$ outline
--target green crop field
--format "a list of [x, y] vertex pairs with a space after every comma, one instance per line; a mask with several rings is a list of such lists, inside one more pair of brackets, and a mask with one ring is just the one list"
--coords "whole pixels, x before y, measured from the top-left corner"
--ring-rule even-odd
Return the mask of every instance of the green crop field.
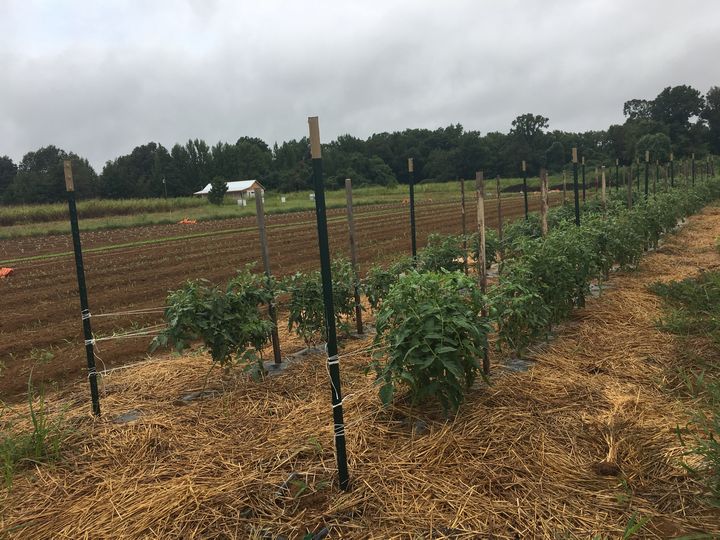
[[[254, 200], [249, 200], [246, 207], [239, 206], [234, 199], [227, 198], [222, 206], [209, 204], [206, 199], [191, 197], [165, 199], [87, 200], [78, 203], [81, 230], [90, 231], [175, 223], [184, 218], [201, 221], [236, 218], [255, 214]], [[70, 233], [67, 205], [63, 203], [38, 205], [24, 205], [0, 207], [0, 239]], [[284, 193], [267, 191], [265, 195], [265, 209], [268, 214], [284, 213], [314, 209], [314, 202], [310, 197], [311, 191]], [[398, 185], [393, 187], [361, 187], [353, 190], [353, 205], [365, 205], [398, 203], [408, 198], [409, 190], [408, 185]], [[443, 183], [421, 183], [416, 186], [416, 196], [420, 201], [430, 199], [434, 201], [460, 200], [460, 181]], [[326, 202], [330, 209], [345, 206], [345, 190], [334, 190], [326, 192]], [[518, 178], [501, 179], [501, 189], [505, 190], [512, 186], [519, 186], [523, 181]], [[467, 180], [465, 185], [467, 198], [474, 198], [474, 181]], [[494, 197], [495, 181], [489, 179], [485, 196]], [[530, 178], [527, 185], [537, 189], [540, 181], [536, 178]], [[551, 177], [548, 182], [551, 186], [562, 182], [562, 177]], [[285, 203], [281, 202], [281, 197], [285, 197]]]

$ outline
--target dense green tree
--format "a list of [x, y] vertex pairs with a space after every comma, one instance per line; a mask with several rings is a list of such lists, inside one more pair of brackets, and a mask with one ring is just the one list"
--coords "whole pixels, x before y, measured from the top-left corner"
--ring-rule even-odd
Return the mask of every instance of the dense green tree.
[[712, 86], [706, 95], [705, 100], [705, 107], [702, 113], [702, 117], [707, 123], [709, 128], [707, 141], [710, 151], [714, 153], [720, 153], [720, 86]]
[[632, 121], [637, 120], [649, 120], [652, 116], [652, 101], [641, 99], [632, 99], [625, 102], [623, 108], [623, 114], [628, 117], [628, 119]]
[[688, 153], [699, 150], [700, 142], [693, 135], [691, 120], [700, 116], [705, 106], [704, 98], [698, 90], [686, 85], [671, 87], [666, 87], [655, 99], [652, 104], [652, 119], [668, 127], [670, 137], [675, 147], [682, 153]]
[[671, 142], [669, 137], [663, 133], [645, 135], [639, 139], [636, 148], [636, 156], [640, 161], [644, 161], [646, 151], [650, 151], [650, 161], [660, 160], [662, 162], [668, 161], [671, 148]]
[[63, 161], [69, 158], [72, 162], [74, 186], [77, 198], [88, 198], [95, 197], [99, 194], [98, 177], [88, 161], [71, 152], [69, 153], [52, 145], [25, 154], [18, 167], [14, 181], [6, 191], [5, 199], [11, 203], [48, 203], [61, 201], [66, 199], [66, 193]]
[[4, 200], [10, 186], [15, 179], [17, 171], [17, 167], [12, 160], [12, 159], [7, 156], [0, 156], [0, 201]]
[[215, 176], [211, 182], [211, 187], [210, 191], [208, 195], [208, 200], [211, 204], [220, 205], [223, 203], [224, 195], [228, 191], [228, 187], [225, 179], [220, 176]]

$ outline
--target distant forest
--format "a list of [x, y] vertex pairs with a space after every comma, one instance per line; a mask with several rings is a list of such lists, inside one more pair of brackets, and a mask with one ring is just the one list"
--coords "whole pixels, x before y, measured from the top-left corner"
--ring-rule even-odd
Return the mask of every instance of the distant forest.
[[[508, 133], [467, 131], [459, 124], [437, 129], [408, 129], [398, 132], [374, 134], [365, 140], [349, 135], [343, 135], [323, 146], [323, 164], [328, 188], [340, 187], [348, 176], [357, 185], [391, 185], [408, 182], [407, 158], [413, 156], [417, 180], [445, 181], [459, 178], [473, 178], [476, 170], [484, 170], [487, 176], [516, 177], [520, 175], [520, 161], [525, 159], [530, 175], [537, 175], [540, 166], [555, 172], [567, 167], [572, 147], [576, 147], [589, 165], [615, 165], [615, 158], [626, 164], [650, 151], [652, 160], [668, 161], [671, 150], [678, 160], [694, 154], [699, 160], [710, 154], [720, 154], [720, 87], [714, 86], [705, 95], [688, 85], [664, 88], [653, 100], [632, 99], [624, 103], [623, 112], [626, 119], [622, 125], [611, 125], [607, 130], [573, 133], [549, 129], [549, 118], [535, 114], [523, 114], [512, 121]], [[51, 145], [27, 153], [17, 165], [8, 156], [0, 157], [0, 199], [4, 204], [45, 203], [65, 200], [62, 159], [72, 158], [76, 191], [83, 198], [134, 198], [187, 196], [200, 189], [218, 175], [227, 180], [257, 179], [268, 189], [288, 192], [310, 188], [311, 171], [308, 139], [292, 140], [270, 146], [259, 138], [241, 137], [235, 143], [219, 142], [213, 146], [198, 138], [168, 149], [154, 141], [138, 146], [130, 153], [107, 162], [99, 176], [84, 157]]]

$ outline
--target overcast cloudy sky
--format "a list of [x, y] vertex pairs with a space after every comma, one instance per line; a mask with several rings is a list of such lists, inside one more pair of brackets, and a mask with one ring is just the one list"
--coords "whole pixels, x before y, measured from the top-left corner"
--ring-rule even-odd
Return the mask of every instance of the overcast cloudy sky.
[[51, 143], [89, 158], [99, 172], [105, 161], [131, 151], [134, 146], [154, 140], [168, 147], [198, 136], [211, 144], [245, 135], [260, 137], [270, 144], [307, 135], [307, 116], [319, 114], [323, 141], [347, 132], [364, 138], [373, 133], [413, 127], [434, 128], [454, 123], [483, 132], [508, 130], [512, 119], [526, 111], [550, 117], [550, 129], [577, 130], [603, 129], [622, 120], [622, 103], [631, 98], [653, 98], [666, 85], [689, 84], [703, 92], [720, 83], [720, 51], [720, 0], [427, 0], [311, 0], [301, 1], [179, 0], [0, 0], [0, 155], [7, 154], [17, 162], [26, 152]]

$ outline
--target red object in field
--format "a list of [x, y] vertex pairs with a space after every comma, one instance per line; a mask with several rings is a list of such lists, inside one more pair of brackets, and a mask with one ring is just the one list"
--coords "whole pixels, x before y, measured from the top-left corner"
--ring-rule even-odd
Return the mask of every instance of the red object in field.
[[187, 218], [184, 218], [184, 219], [178, 222], [178, 224], [197, 224], [197, 220], [191, 220]]
[[9, 276], [14, 273], [14, 269], [12, 268], [11, 268], [4, 267], [0, 268], [0, 278], [4, 278]]

